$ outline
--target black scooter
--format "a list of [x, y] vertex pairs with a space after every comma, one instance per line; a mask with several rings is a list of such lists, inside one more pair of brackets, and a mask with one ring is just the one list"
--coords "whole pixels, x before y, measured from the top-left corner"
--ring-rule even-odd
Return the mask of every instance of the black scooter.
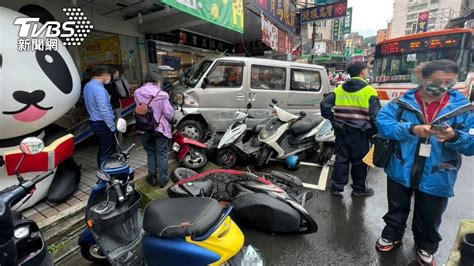
[[31, 156], [40, 153], [44, 147], [43, 141], [34, 137], [28, 137], [21, 142], [20, 147], [23, 154], [16, 168], [16, 173], [19, 184], [7, 188], [0, 192], [0, 265], [54, 265], [52, 258], [48, 251], [38, 226], [34, 221], [26, 219], [19, 213], [12, 210], [11, 207], [18, 203], [22, 200], [31, 196], [35, 189], [35, 185], [54, 173], [54, 171], [49, 171], [43, 174], [37, 176], [31, 180], [26, 180], [19, 174], [18, 170], [25, 156]]

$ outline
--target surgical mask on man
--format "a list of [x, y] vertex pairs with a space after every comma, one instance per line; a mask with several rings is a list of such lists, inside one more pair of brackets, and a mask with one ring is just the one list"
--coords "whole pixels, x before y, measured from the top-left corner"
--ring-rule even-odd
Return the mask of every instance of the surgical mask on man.
[[430, 84], [431, 85], [427, 85], [424, 89], [427, 94], [433, 97], [438, 97], [447, 92], [448, 91], [448, 87], [442, 86], [438, 86]]
[[104, 84], [107, 85], [110, 83], [111, 79], [108, 79], [104, 81]]

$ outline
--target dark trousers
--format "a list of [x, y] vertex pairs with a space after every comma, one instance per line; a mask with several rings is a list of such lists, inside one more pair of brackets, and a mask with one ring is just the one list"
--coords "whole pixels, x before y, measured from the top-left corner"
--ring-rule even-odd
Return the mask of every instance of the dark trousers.
[[356, 191], [364, 191], [366, 188], [366, 180], [368, 167], [362, 160], [369, 150], [369, 138], [366, 133], [360, 130], [346, 126], [344, 134], [337, 134], [335, 143], [336, 159], [332, 176], [331, 185], [333, 190], [338, 191], [344, 191], [344, 187], [348, 184], [349, 170], [351, 164], [351, 175], [353, 182], [352, 188]]
[[161, 133], [157, 132], [151, 133], [144, 133], [140, 136], [145, 150], [147, 154], [148, 173], [154, 175], [157, 173], [157, 169], [159, 169], [160, 178], [160, 182], [163, 183], [168, 180], [168, 151], [169, 139]]
[[116, 142], [114, 134], [109, 128], [104, 121], [91, 121], [90, 123], [92, 132], [99, 137], [99, 151], [97, 157], [98, 168], [100, 169], [103, 162], [109, 158], [116, 150]]
[[383, 218], [386, 224], [382, 234], [383, 238], [394, 241], [402, 240], [410, 210], [412, 194], [415, 195], [414, 211], [412, 225], [412, 229], [416, 247], [433, 254], [437, 251], [439, 243], [442, 239], [438, 231], [441, 222], [442, 216], [447, 206], [448, 198], [436, 196], [424, 193], [418, 190], [406, 187], [388, 178], [387, 185], [387, 193], [389, 209], [387, 213]]

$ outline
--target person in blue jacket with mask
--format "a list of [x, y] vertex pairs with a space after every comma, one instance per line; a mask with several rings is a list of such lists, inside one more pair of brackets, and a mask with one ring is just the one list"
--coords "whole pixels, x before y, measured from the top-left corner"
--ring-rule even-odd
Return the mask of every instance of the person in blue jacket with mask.
[[456, 63], [450, 60], [439, 60], [426, 63], [422, 66], [419, 87], [409, 91], [404, 95], [384, 106], [377, 116], [377, 124], [380, 135], [386, 138], [396, 140], [395, 149], [385, 170], [388, 177], [387, 183], [388, 211], [383, 218], [386, 224], [381, 236], [376, 243], [376, 248], [381, 251], [390, 251], [401, 243], [410, 211], [411, 199], [413, 195], [415, 199], [412, 227], [416, 248], [416, 255], [419, 265], [435, 265], [434, 255], [438, 248], [441, 237], [438, 231], [443, 214], [447, 207], [448, 198], [454, 196], [454, 187], [458, 171], [461, 165], [461, 155], [474, 156], [474, 117], [471, 104], [465, 96], [457, 90], [451, 88], [456, 82], [458, 67]]

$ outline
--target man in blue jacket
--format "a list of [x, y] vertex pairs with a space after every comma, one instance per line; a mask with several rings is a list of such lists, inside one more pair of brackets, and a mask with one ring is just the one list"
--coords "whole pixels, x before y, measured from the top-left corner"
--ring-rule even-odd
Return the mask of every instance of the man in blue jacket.
[[411, 198], [414, 194], [415, 199], [412, 229], [414, 236], [418, 263], [422, 265], [435, 265], [435, 260], [433, 255], [437, 250], [441, 237], [438, 231], [441, 221], [442, 215], [446, 209], [449, 197], [454, 196], [454, 186], [461, 163], [461, 154], [469, 156], [474, 155], [474, 116], [472, 112], [472, 106], [465, 96], [455, 89], [450, 89], [456, 82], [458, 67], [455, 62], [448, 60], [440, 60], [427, 63], [422, 67], [421, 74], [420, 87], [409, 91], [403, 96], [383, 107], [377, 117], [377, 122], [379, 134], [386, 138], [396, 140], [395, 149], [385, 170], [388, 177], [387, 186], [387, 193], [389, 209], [383, 218], [386, 224], [381, 237], [376, 243], [376, 248], [381, 251], [389, 251], [401, 243], [410, 211]]
[[115, 139], [116, 128], [115, 123], [115, 116], [110, 101], [109, 95], [103, 85], [110, 83], [111, 75], [108, 67], [99, 65], [93, 68], [91, 72], [92, 79], [85, 85], [84, 92], [84, 99], [87, 110], [90, 116], [90, 123], [91, 129], [99, 139], [99, 150], [97, 158], [98, 167], [100, 168], [102, 163], [111, 156], [115, 149], [116, 140]]

